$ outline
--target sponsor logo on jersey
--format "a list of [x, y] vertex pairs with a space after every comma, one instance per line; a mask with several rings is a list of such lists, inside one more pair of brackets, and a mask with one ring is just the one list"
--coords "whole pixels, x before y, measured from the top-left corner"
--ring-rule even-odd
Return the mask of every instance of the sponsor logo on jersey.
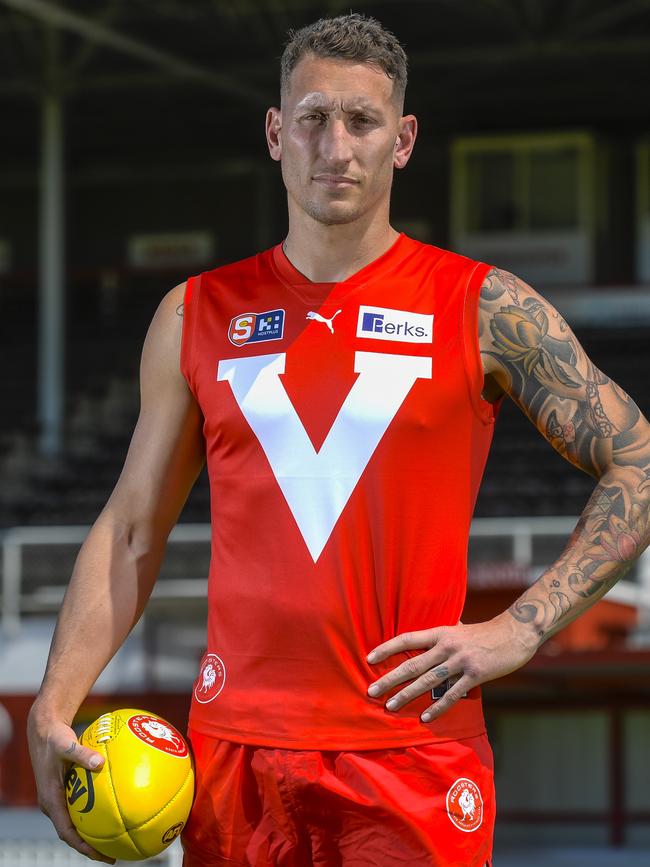
[[246, 313], [236, 316], [231, 320], [228, 332], [228, 339], [236, 346], [242, 346], [249, 343], [257, 343], [283, 339], [285, 312], [283, 308], [259, 313]]
[[315, 321], [324, 324], [333, 335], [334, 331], [333, 322], [337, 315], [343, 311], [339, 309], [334, 314], [331, 318], [327, 318], [317, 312], [309, 311], [306, 316], [306, 319]]
[[188, 749], [181, 735], [170, 725], [155, 717], [144, 714], [133, 715], [128, 720], [128, 726], [132, 733], [143, 741], [160, 750], [174, 756], [183, 757], [188, 756]]
[[66, 775], [65, 780], [67, 799], [69, 805], [74, 806], [79, 799], [85, 797], [85, 803], [82, 809], [78, 806], [74, 808], [81, 813], [87, 813], [91, 811], [94, 806], [95, 798], [92, 774], [88, 770], [78, 767], [72, 767]]
[[464, 832], [474, 832], [481, 826], [483, 819], [483, 800], [478, 786], [471, 780], [467, 778], [459, 778], [449, 789], [446, 800], [447, 812], [450, 820], [458, 829]]
[[433, 314], [424, 314], [387, 308], [360, 305], [357, 329], [357, 337], [412, 343], [431, 343], [433, 339]]
[[203, 660], [195, 686], [194, 691], [194, 695], [197, 701], [202, 704], [209, 703], [217, 697], [224, 687], [226, 675], [225, 666], [220, 657], [213, 653], [207, 653]]

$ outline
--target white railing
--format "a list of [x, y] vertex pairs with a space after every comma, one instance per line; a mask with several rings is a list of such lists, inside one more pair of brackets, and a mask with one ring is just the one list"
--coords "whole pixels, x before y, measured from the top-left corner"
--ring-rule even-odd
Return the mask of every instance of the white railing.
[[[20, 619], [30, 598], [23, 590], [24, 577], [23, 551], [28, 546], [81, 545], [90, 530], [89, 526], [50, 526], [46, 527], [14, 527], [0, 532], [2, 575], [2, 631], [6, 636], [15, 635], [20, 627]], [[529, 571], [531, 581], [548, 564], [534, 557], [534, 543], [536, 539], [555, 538], [562, 543], [567, 540], [578, 519], [567, 517], [534, 517], [502, 518], [481, 518], [473, 520], [471, 535], [473, 540], [490, 539], [506, 539], [508, 548], [507, 559]], [[636, 568], [636, 580], [622, 579], [609, 593], [610, 599], [644, 608], [650, 614], [650, 551], [641, 557]], [[207, 579], [158, 580], [153, 595], [154, 599], [178, 599], [199, 598], [206, 595]], [[178, 524], [170, 534], [169, 545], [180, 543], [210, 543], [210, 524]], [[63, 586], [59, 584], [34, 591], [43, 608], [57, 609], [63, 594]]]
[[[91, 527], [84, 525], [63, 526], [15, 527], [0, 531], [2, 575], [2, 611], [1, 620], [2, 630], [5, 635], [15, 635], [18, 631], [26, 597], [23, 591], [23, 553], [26, 546], [82, 545]], [[154, 588], [154, 597], [176, 597], [183, 598], [205, 595], [208, 580], [183, 579], [176, 581], [162, 581]], [[210, 524], [198, 524], [184, 523], [174, 527], [169, 537], [168, 544], [183, 543], [210, 543]], [[52, 592], [40, 595], [42, 602], [52, 608], [58, 607], [62, 597], [63, 587], [58, 585], [48, 589]]]
[[[576, 526], [577, 518], [567, 517], [536, 516], [532, 517], [504, 518], [481, 518], [473, 520], [471, 530], [471, 539], [506, 538], [510, 540], [510, 559], [514, 563], [529, 570], [531, 583], [551, 562], [534, 556], [533, 548], [535, 539], [556, 538], [563, 546]], [[608, 593], [608, 599], [646, 609], [650, 614], [650, 548], [639, 559], [627, 577], [619, 581]], [[630, 580], [630, 574], [635, 575], [635, 580]]]

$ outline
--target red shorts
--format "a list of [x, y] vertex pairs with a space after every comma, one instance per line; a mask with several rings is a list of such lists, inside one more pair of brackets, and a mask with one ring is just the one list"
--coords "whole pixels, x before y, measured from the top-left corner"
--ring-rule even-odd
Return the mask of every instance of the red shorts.
[[196, 796], [190, 818], [183, 834], [184, 867], [421, 867], [483, 867], [491, 864], [492, 838], [495, 814], [492, 754], [486, 735], [457, 741], [400, 748], [356, 751], [292, 750], [233, 743], [189, 731], [196, 764]]

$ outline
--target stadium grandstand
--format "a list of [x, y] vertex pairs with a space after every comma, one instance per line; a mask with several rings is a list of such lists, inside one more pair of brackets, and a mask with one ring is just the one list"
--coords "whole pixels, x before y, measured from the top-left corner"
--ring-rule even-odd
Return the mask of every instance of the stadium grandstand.
[[[0, 423], [0, 866], [81, 863], [39, 815], [24, 733], [26, 714], [40, 684], [57, 611], [80, 544], [117, 480], [138, 412], [138, 366], [144, 335], [163, 293], [192, 274], [254, 253], [280, 241], [286, 229], [285, 193], [278, 168], [268, 157], [263, 132], [264, 110], [278, 102], [279, 58], [286, 33], [319, 17], [350, 11], [351, 3], [335, 0], [0, 0], [0, 348], [3, 372]], [[412, 236], [512, 271], [543, 292], [569, 322], [594, 362], [650, 412], [650, 118], [643, 82], [650, 77], [650, 0], [358, 0], [352, 10], [376, 16], [402, 40], [411, 59], [407, 106], [420, 120], [414, 159], [395, 181], [392, 224]], [[550, 640], [524, 669], [483, 687], [488, 727], [496, 759], [498, 865], [641, 865], [650, 857], [650, 554], [645, 554], [603, 601]], [[463, 620], [481, 621], [506, 608], [560, 553], [594, 484], [557, 455], [513, 404], [503, 404], [475, 515], [469, 555], [471, 584]], [[210, 548], [208, 481], [203, 471], [171, 537], [164, 566], [146, 613], [80, 710], [79, 729], [109, 706], [146, 706], [184, 727], [193, 679], [205, 644], [205, 599]], [[181, 864], [177, 847], [156, 863]]]

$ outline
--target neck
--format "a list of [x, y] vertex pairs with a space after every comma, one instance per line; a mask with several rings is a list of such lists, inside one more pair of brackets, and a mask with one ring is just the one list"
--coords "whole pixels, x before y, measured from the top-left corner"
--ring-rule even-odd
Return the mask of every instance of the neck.
[[324, 225], [302, 213], [298, 219], [292, 217], [290, 205], [289, 220], [289, 231], [283, 246], [285, 253], [293, 265], [311, 281], [322, 283], [343, 281], [379, 257], [392, 246], [399, 234], [389, 223], [387, 213], [381, 221], [375, 218], [367, 221], [362, 217], [350, 223], [333, 225]]

